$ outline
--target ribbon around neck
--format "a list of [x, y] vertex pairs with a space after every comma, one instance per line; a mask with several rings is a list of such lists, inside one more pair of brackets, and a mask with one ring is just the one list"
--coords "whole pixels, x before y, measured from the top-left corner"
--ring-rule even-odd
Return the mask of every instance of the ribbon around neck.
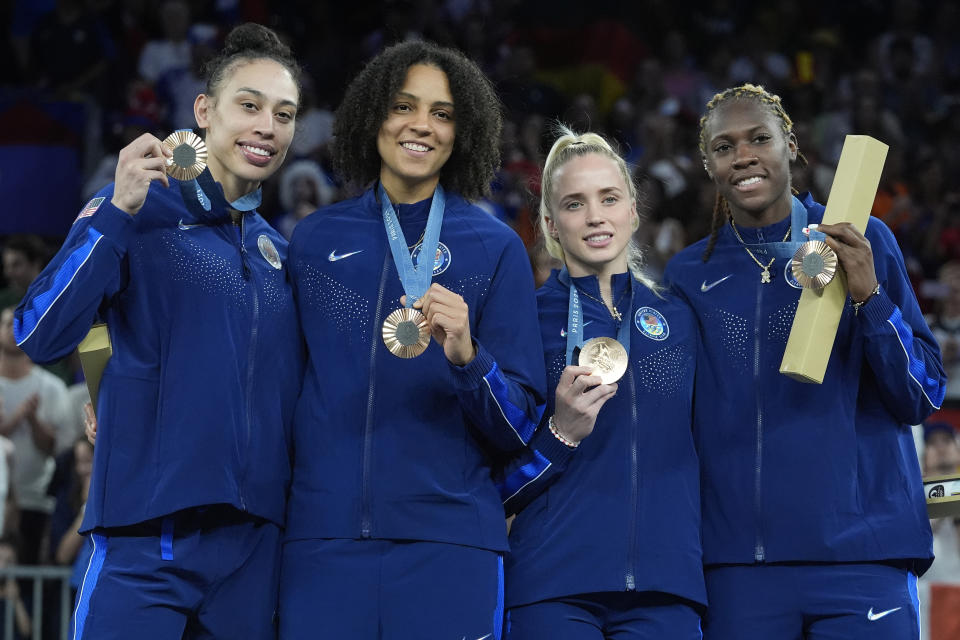
[[[558, 276], [559, 281], [569, 288], [566, 342], [566, 365], [573, 365], [573, 356], [575, 350], [582, 347], [584, 343], [583, 334], [582, 310], [578, 288], [570, 276], [566, 266], [562, 266]], [[629, 313], [625, 314], [618, 327], [617, 340], [624, 348], [629, 356], [630, 350], [631, 327], [633, 323], [633, 279], [630, 275], [628, 285], [631, 289], [629, 294], [630, 304]]]
[[445, 194], [439, 182], [434, 191], [417, 265], [414, 265], [394, 208], [381, 182], [378, 186], [383, 219], [389, 245], [406, 297], [406, 307], [410, 309], [416, 300], [423, 296], [430, 285], [433, 273], [433, 268], [445, 206]]
[[744, 243], [743, 246], [758, 256], [792, 259], [797, 250], [808, 241], [823, 241], [826, 237], [825, 233], [810, 228], [808, 237], [804, 235], [803, 230], [807, 225], [808, 213], [806, 208], [799, 199], [793, 196], [791, 211], [791, 238], [789, 242], [771, 242], [750, 244]]

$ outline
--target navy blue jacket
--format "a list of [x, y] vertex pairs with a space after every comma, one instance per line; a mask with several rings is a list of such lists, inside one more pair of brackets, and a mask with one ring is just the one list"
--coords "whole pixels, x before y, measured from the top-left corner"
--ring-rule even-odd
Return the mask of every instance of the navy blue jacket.
[[[491, 475], [492, 458], [524, 448], [541, 416], [545, 384], [532, 276], [525, 250], [515, 233], [490, 215], [448, 191], [432, 280], [463, 297], [469, 307], [470, 327], [478, 355], [463, 368], [450, 364], [436, 340], [417, 358], [403, 359], [389, 353], [382, 339], [382, 321], [399, 306], [403, 290], [388, 245], [380, 206], [372, 189], [360, 196], [322, 209], [298, 223], [290, 247], [291, 272], [310, 360], [296, 416], [294, 476], [288, 514], [287, 539], [330, 538], [376, 538], [447, 542], [500, 551], [507, 547], [503, 509]], [[419, 236], [425, 227], [430, 201], [398, 206], [398, 219], [415, 258], [419, 258]]]
[[187, 193], [194, 205], [186, 206], [179, 182], [172, 179], [169, 189], [154, 181], [143, 208], [133, 217], [110, 204], [113, 184], [99, 192], [74, 223], [62, 248], [31, 286], [16, 312], [14, 331], [19, 346], [38, 363], [60, 359], [74, 350], [97, 316], [107, 321], [113, 349], [99, 388], [97, 444], [83, 530], [133, 524], [195, 506], [224, 503], [282, 525], [290, 471], [290, 428], [303, 370], [303, 351], [292, 294], [284, 266], [286, 243], [256, 212], [245, 213], [240, 226], [232, 225], [221, 194], [214, 194], [209, 212], [199, 205], [197, 193]]
[[[880, 291], [855, 315], [848, 298], [822, 385], [800, 383], [778, 372], [801, 291], [790, 279], [789, 260], [779, 259], [772, 265], [773, 282], [761, 284], [760, 270], [726, 224], [721, 228], [712, 257], [705, 264], [701, 258], [707, 240], [702, 240], [679, 253], [668, 265], [667, 276], [689, 301], [699, 320], [703, 349], [697, 372], [695, 430], [702, 471], [704, 559], [706, 563], [907, 561], [921, 574], [932, 561], [932, 540], [911, 426], [922, 422], [943, 400], [945, 380], [939, 349], [920, 312], [893, 234], [879, 219], [870, 218], [865, 234], [871, 245]], [[780, 241], [790, 224], [790, 219], [759, 229], [738, 227], [745, 242]], [[811, 223], [822, 221], [823, 207], [807, 196], [802, 199]]]
[[[561, 444], [544, 425], [536, 433], [525, 453], [506, 469], [501, 487], [508, 513], [518, 513], [510, 533], [511, 551], [505, 562], [507, 606], [517, 606], [545, 599], [590, 592], [657, 591], [674, 594], [698, 603], [706, 603], [701, 557], [699, 476], [691, 426], [697, 339], [696, 321], [686, 303], [667, 292], [662, 299], [640, 283], [633, 282], [633, 315], [623, 317], [631, 326], [630, 363], [616, 394], [601, 407], [593, 433], [572, 450]], [[554, 272], [537, 294], [549, 389], [554, 390], [564, 368], [569, 291]], [[582, 295], [584, 338], [617, 335], [617, 325], [604, 305]], [[573, 278], [579, 289], [599, 300], [600, 294], [596, 277]], [[629, 284], [629, 274], [614, 275], [613, 299], [618, 300]], [[549, 393], [547, 416], [554, 412], [554, 394]]]

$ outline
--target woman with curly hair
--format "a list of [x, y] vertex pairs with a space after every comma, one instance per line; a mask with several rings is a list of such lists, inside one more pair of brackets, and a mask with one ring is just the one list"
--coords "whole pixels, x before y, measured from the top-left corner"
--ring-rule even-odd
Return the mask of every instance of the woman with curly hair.
[[497, 98], [477, 66], [457, 52], [417, 41], [391, 46], [372, 60], [350, 85], [336, 115], [334, 155], [342, 177], [367, 189], [358, 197], [322, 209], [299, 223], [291, 243], [292, 275], [310, 362], [294, 425], [295, 463], [281, 573], [280, 632], [282, 638], [500, 638], [503, 615], [503, 553], [508, 548], [502, 506], [490, 472], [494, 462], [524, 449], [541, 417], [545, 379], [531, 272], [521, 240], [510, 229], [468, 201], [484, 194], [497, 166], [501, 120]]

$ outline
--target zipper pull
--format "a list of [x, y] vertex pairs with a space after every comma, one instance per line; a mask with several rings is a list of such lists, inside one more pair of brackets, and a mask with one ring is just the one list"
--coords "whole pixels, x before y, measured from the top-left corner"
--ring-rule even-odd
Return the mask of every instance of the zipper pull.
[[248, 262], [248, 256], [245, 244], [245, 216], [241, 213], [231, 210], [231, 217], [235, 216], [239, 217], [239, 248], [243, 271], [243, 276], [245, 280], [249, 280], [251, 274]]

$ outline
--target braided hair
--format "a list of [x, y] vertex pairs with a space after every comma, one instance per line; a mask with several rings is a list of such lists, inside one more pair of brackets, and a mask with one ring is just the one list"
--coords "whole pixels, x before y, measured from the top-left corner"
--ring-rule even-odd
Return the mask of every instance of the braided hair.
[[[705, 112], [700, 120], [698, 145], [705, 170], [707, 167], [706, 130], [709, 119], [719, 106], [730, 100], [754, 100], [767, 110], [779, 121], [781, 130], [786, 137], [793, 133], [793, 122], [783, 107], [780, 97], [769, 92], [761, 86], [748, 83], [729, 88], [717, 94], [707, 103]], [[710, 236], [702, 258], [703, 262], [707, 262], [714, 249], [720, 229], [732, 216], [728, 202], [718, 191], [712, 215]], [[804, 168], [807, 164], [806, 158], [798, 151], [797, 158]]]

